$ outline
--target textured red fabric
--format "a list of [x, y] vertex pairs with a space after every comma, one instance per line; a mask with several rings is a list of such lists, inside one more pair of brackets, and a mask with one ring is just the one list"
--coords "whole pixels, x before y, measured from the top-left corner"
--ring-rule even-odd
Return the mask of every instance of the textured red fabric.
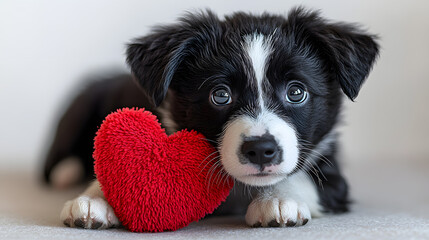
[[95, 172], [108, 202], [113, 208], [118, 218], [125, 227], [134, 232], [159, 232], [169, 230], [176, 230], [202, 218], [207, 214], [213, 212], [228, 195], [234, 182], [228, 177], [223, 177], [220, 166], [216, 165], [218, 155], [213, 147], [205, 140], [204, 136], [194, 131], [183, 130], [168, 137], [153, 114], [143, 109], [132, 109], [124, 108], [107, 116], [99, 129], [95, 138], [95, 150], [93, 155], [95, 160]]

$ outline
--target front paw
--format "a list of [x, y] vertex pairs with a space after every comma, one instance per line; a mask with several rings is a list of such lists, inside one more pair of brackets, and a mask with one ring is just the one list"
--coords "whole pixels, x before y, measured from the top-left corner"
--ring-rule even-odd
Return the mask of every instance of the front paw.
[[120, 225], [118, 218], [116, 217], [112, 208], [104, 199], [97, 197], [98, 198], [93, 198], [86, 196], [81, 196], [73, 200], [66, 202], [63, 209], [61, 213], [61, 220], [66, 226], [73, 227], [92, 229], [103, 229], [118, 226]]
[[306, 203], [302, 202], [297, 202], [291, 199], [271, 198], [265, 199], [256, 199], [252, 201], [248, 208], [245, 218], [246, 223], [250, 226], [255, 227], [284, 227], [301, 226], [306, 224], [311, 218], [311, 214], [309, 209]]

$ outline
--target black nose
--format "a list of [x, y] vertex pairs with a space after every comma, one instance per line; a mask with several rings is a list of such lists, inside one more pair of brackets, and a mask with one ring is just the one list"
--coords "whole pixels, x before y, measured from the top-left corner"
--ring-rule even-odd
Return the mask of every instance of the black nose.
[[241, 150], [242, 154], [252, 163], [263, 166], [268, 165], [275, 162], [274, 161], [277, 157], [278, 150], [278, 146], [276, 142], [273, 138], [257, 137], [250, 140], [245, 140], [242, 145]]

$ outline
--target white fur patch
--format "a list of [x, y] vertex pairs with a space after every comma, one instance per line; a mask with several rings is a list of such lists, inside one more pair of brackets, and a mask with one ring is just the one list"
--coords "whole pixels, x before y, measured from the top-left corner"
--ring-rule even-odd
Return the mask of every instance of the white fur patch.
[[257, 88], [258, 96], [258, 102], [262, 110], [264, 108], [263, 91], [263, 84], [268, 84], [265, 80], [266, 71], [266, 67], [268, 62], [269, 57], [272, 51], [272, 48], [270, 43], [270, 39], [265, 36], [261, 34], [257, 34], [253, 35], [249, 35], [245, 36], [244, 49], [250, 59], [255, 76], [256, 80], [256, 84], [252, 84], [254, 88]]
[[83, 167], [79, 158], [75, 157], [69, 157], [60, 161], [58, 165], [53, 168], [50, 178], [51, 178], [52, 184], [55, 188], [64, 189], [68, 187], [72, 186], [80, 182], [84, 177], [84, 171]]
[[319, 204], [319, 196], [317, 192], [317, 187], [308, 175], [303, 172], [298, 172], [281, 182], [277, 184], [274, 188], [273, 194], [281, 198], [288, 198], [293, 199], [298, 202], [304, 202], [308, 207], [313, 217], [318, 217], [322, 216], [321, 207]]
[[273, 223], [283, 227], [286, 226], [299, 226], [303, 225], [313, 217], [320, 217], [322, 214], [316, 187], [305, 173], [299, 172], [286, 179], [269, 189], [264, 190], [249, 206], [245, 217], [246, 223], [251, 226], [261, 226], [266, 227]]
[[121, 225], [111, 206], [106, 201], [102, 192], [98, 181], [94, 181], [82, 195], [75, 199], [66, 202], [61, 213], [60, 220], [66, 225], [70, 227], [78, 227], [90, 229], [103, 229]]

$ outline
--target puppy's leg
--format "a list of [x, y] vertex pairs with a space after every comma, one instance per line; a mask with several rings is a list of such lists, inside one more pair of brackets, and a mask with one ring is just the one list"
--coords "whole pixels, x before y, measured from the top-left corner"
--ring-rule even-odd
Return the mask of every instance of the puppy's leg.
[[98, 180], [95, 180], [88, 188], [85, 192], [75, 199], [66, 202], [61, 213], [61, 220], [66, 226], [93, 229], [103, 229], [121, 225], [117, 217], [116, 217], [112, 208], [107, 202], [100, 187]]
[[254, 227], [264, 226], [265, 227], [284, 227], [305, 225], [312, 217], [318, 217], [322, 215], [321, 212], [322, 207], [319, 204], [319, 199], [316, 187], [310, 178], [304, 172], [298, 172], [279, 183], [271, 187], [262, 190], [249, 206], [245, 218], [247, 224]]
[[[57, 186], [68, 186], [86, 180], [92, 180], [94, 175], [93, 168], [93, 160], [92, 156], [93, 148], [93, 139], [98, 127], [103, 118], [96, 115], [100, 112], [97, 108], [100, 96], [96, 94], [97, 90], [97, 86], [93, 84], [80, 93], [71, 103], [66, 110], [60, 120], [57, 127], [54, 139], [45, 160], [43, 175], [45, 182]], [[84, 174], [74, 170], [72, 174], [64, 174], [64, 169], [70, 170], [68, 167], [64, 168], [62, 164], [66, 160], [71, 158], [75, 160], [73, 165], [82, 165], [73, 169], [81, 170], [83, 166]], [[72, 179], [79, 175], [83, 178]], [[66, 176], [72, 177], [69, 179], [64, 177]]]

